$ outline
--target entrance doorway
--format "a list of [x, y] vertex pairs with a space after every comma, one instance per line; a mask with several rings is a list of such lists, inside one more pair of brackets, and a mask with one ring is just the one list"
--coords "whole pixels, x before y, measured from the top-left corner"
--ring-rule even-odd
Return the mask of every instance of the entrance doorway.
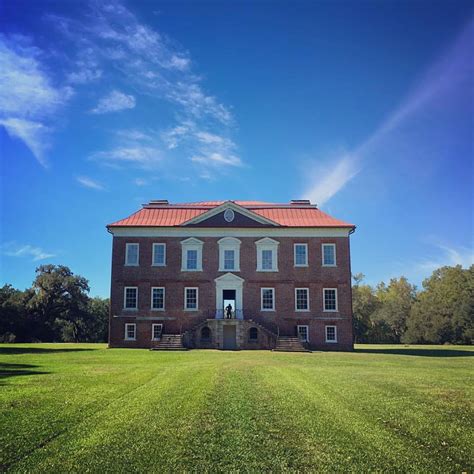
[[237, 349], [236, 338], [236, 326], [233, 324], [228, 324], [223, 326], [223, 349], [228, 350], [235, 350]]
[[[235, 318], [236, 316], [236, 290], [230, 289], [225, 289], [222, 291], [223, 309], [223, 315], [224, 319]], [[231, 308], [230, 315], [227, 309], [230, 305]]]

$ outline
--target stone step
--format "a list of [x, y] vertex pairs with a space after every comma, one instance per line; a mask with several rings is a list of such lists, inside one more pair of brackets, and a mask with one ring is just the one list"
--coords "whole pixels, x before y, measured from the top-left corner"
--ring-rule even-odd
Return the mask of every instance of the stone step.
[[164, 350], [177, 351], [184, 351], [188, 349], [183, 346], [182, 335], [162, 335], [161, 340], [159, 341], [154, 341], [151, 350], [161, 350], [166, 351]]

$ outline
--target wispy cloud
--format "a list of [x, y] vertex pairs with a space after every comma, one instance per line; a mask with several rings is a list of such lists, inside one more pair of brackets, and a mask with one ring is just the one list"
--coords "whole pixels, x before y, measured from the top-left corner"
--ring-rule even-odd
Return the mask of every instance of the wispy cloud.
[[474, 264], [474, 251], [472, 248], [460, 247], [455, 247], [440, 243], [434, 244], [434, 246], [437, 250], [436, 254], [422, 260], [415, 264], [415, 270], [417, 271], [429, 273], [442, 266], [453, 266], [460, 265], [466, 268]]
[[152, 168], [159, 164], [162, 160], [162, 155], [159, 149], [152, 147], [137, 144], [134, 146], [119, 146], [106, 151], [97, 152], [91, 155], [91, 159], [101, 163], [120, 167], [129, 164], [141, 168]]
[[2, 245], [3, 254], [12, 257], [19, 257], [30, 258], [34, 261], [38, 261], [43, 260], [50, 258], [55, 257], [56, 254], [48, 253], [39, 247], [37, 247], [27, 244], [18, 244], [14, 242], [10, 242]]
[[84, 187], [100, 191], [105, 189], [105, 188], [101, 183], [86, 176], [78, 176], [76, 179], [79, 184]]
[[317, 176], [304, 191], [303, 196], [319, 204], [323, 205], [355, 177], [366, 164], [367, 159], [375, 150], [379, 151], [385, 146], [392, 133], [401, 126], [416, 113], [439, 98], [452, 91], [456, 92], [460, 86], [471, 85], [474, 68], [472, 60], [472, 45], [474, 41], [474, 21], [472, 18], [468, 25], [445, 55], [430, 68], [420, 82], [401, 104], [361, 145], [337, 158], [329, 160], [317, 166], [319, 172]]
[[134, 96], [125, 94], [117, 90], [114, 90], [107, 95], [99, 100], [98, 105], [90, 111], [95, 114], [101, 114], [119, 111], [128, 109], [132, 109], [135, 107], [136, 103]]
[[68, 87], [57, 87], [41, 62], [41, 50], [31, 45], [29, 38], [16, 35], [9, 37], [0, 34], [0, 124], [8, 130], [9, 135], [16, 137], [24, 142], [42, 166], [46, 166], [47, 162], [44, 151], [48, 148], [50, 126], [48, 121], [62, 108], [72, 95], [72, 89]]

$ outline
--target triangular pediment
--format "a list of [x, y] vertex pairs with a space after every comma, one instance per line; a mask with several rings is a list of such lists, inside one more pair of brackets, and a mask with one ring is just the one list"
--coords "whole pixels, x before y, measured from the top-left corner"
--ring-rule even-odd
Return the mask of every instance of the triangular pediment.
[[244, 279], [232, 273], [229, 272], [216, 278], [214, 281], [223, 283], [224, 282], [240, 282], [238, 283], [244, 282]]
[[211, 227], [276, 227], [281, 225], [269, 219], [259, 215], [231, 201], [228, 201], [183, 223], [182, 226]]

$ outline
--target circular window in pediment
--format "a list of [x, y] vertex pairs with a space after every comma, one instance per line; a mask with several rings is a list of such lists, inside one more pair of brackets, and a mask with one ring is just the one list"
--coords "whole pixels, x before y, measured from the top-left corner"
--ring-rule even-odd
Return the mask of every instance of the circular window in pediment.
[[224, 213], [224, 218], [226, 222], [231, 222], [234, 220], [235, 216], [234, 211], [231, 209], [227, 209]]

